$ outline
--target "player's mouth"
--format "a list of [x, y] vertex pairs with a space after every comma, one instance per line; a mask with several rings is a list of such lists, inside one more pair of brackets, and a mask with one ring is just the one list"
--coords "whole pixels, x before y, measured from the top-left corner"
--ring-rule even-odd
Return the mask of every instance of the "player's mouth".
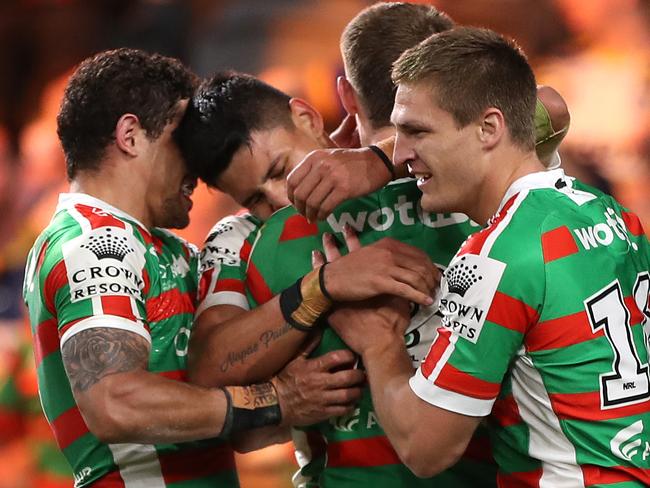
[[409, 172], [412, 176], [416, 178], [418, 187], [425, 185], [432, 177], [431, 173], [420, 171], [414, 168], [410, 165], [408, 165]]

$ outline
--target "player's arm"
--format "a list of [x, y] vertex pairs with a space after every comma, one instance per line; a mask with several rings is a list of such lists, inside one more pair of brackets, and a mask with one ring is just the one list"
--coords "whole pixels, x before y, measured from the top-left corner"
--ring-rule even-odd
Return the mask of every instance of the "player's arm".
[[[191, 378], [202, 385], [239, 384], [266, 378], [294, 356], [320, 314], [329, 309], [333, 301], [353, 301], [383, 294], [393, 294], [424, 305], [432, 303], [431, 296], [438, 284], [438, 272], [424, 252], [387, 238], [372, 245], [351, 253], [304, 277], [265, 304], [253, 310], [240, 313], [233, 309], [229, 310], [230, 318], [222, 322], [218, 310], [206, 309], [198, 319], [193, 339], [189, 366]], [[308, 303], [307, 322], [297, 324], [291, 317], [295, 310], [306, 310], [301, 303]], [[324, 289], [330, 298], [322, 299]], [[302, 300], [296, 301], [298, 295], [302, 296]]]
[[[324, 219], [342, 202], [376, 191], [392, 180], [409, 176], [406, 164], [390, 170], [394, 144], [394, 136], [378, 143], [373, 149], [368, 147], [349, 149], [341, 148], [316, 150], [307, 155], [299, 165], [292, 171], [287, 180], [288, 196], [297, 210], [311, 221]], [[561, 95], [550, 86], [538, 86], [538, 104], [535, 117], [537, 154], [547, 167], [557, 163], [557, 149], [568, 131], [570, 118], [567, 106]]]

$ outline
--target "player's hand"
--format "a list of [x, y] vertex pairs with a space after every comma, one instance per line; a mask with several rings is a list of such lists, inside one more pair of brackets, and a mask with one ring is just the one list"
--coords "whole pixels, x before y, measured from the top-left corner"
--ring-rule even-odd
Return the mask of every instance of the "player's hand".
[[384, 294], [393, 295], [425, 306], [433, 303], [432, 297], [437, 289], [440, 279], [440, 272], [422, 250], [389, 238], [385, 238], [362, 248], [355, 233], [350, 227], [346, 225], [344, 235], [350, 253], [342, 257], [332, 234], [323, 234], [323, 244], [328, 264], [324, 271], [325, 287], [335, 301], [358, 301]]
[[360, 148], [360, 143], [359, 134], [356, 122], [356, 116], [348, 114], [342, 121], [341, 123], [330, 135], [331, 140], [340, 148]]
[[392, 175], [377, 155], [368, 148], [350, 149], [337, 148], [311, 151], [287, 177], [287, 187], [288, 197], [296, 209], [310, 221], [323, 220], [341, 203], [350, 199], [368, 194], [382, 187], [391, 180]]
[[344, 415], [352, 411], [353, 407], [360, 398], [365, 376], [364, 372], [354, 368], [357, 358], [350, 350], [332, 351], [318, 358], [306, 359], [315, 345], [313, 341], [302, 353], [288, 364], [272, 381], [278, 394], [282, 416], [282, 425], [308, 425], [320, 422], [331, 417]]
[[350, 348], [362, 356], [372, 347], [380, 347], [388, 342], [401, 341], [410, 322], [410, 306], [406, 300], [393, 296], [382, 295], [377, 297], [359, 302], [345, 304], [335, 309], [328, 317], [329, 324]]

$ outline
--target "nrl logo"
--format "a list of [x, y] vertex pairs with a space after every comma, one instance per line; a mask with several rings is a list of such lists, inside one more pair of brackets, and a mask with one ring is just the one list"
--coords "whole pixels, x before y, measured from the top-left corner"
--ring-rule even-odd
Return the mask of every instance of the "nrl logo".
[[449, 292], [459, 294], [462, 298], [470, 287], [484, 278], [476, 273], [477, 265], [469, 265], [465, 263], [466, 258], [464, 255], [458, 263], [448, 269], [445, 273], [447, 279]]
[[90, 235], [88, 244], [82, 244], [80, 247], [87, 249], [94, 253], [99, 260], [109, 258], [115, 259], [122, 262], [126, 255], [135, 251], [128, 244], [128, 240], [126, 236], [119, 237], [111, 233], [111, 228], [105, 227], [103, 235]]

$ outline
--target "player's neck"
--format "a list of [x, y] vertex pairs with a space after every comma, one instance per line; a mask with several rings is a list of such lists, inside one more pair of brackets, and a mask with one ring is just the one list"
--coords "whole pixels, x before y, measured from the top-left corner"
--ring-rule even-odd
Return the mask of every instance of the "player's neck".
[[[387, 126], [379, 128], [373, 128], [368, 124], [363, 124], [359, 131], [360, 137], [360, 141], [362, 146], [366, 146], [376, 144], [389, 138], [395, 136], [395, 130], [393, 126]], [[389, 157], [393, 157], [390, 154]]]
[[130, 178], [118, 177], [109, 171], [98, 171], [96, 172], [81, 172], [70, 182], [70, 191], [86, 194], [101, 200], [135, 218], [149, 229], [152, 225], [145, 199], [146, 188], [142, 187], [141, 182], [138, 178]]
[[481, 225], [485, 225], [494, 214], [496, 214], [509, 187], [518, 179], [528, 174], [541, 171], [545, 169], [538, 159], [534, 151], [524, 153], [517, 149], [503, 151], [491, 161], [491, 167], [496, 170], [486, 172], [486, 176], [479, 188], [477, 194], [478, 198], [474, 202], [473, 208], [468, 209], [467, 213], [470, 218]]

